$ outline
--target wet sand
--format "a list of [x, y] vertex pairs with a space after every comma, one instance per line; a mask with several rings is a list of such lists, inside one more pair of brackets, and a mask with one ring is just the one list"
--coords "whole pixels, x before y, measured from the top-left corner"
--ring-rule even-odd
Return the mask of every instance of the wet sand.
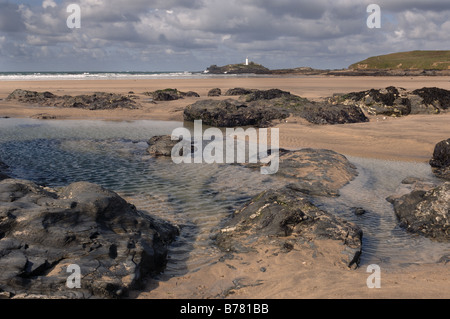
[[[274, 255], [271, 247], [261, 247], [260, 251], [242, 255], [235, 255], [234, 259], [222, 261], [180, 277], [151, 280], [145, 292], [133, 294], [133, 298], [161, 298], [165, 299], [192, 298], [446, 298], [450, 298], [450, 266], [443, 264], [425, 264], [404, 266], [400, 269], [382, 269], [382, 289], [368, 289], [366, 282], [369, 275], [364, 268], [353, 271], [332, 263], [336, 243], [324, 241], [321, 246], [322, 255], [315, 257], [310, 249], [296, 249], [290, 253]], [[224, 92], [228, 89], [238, 87], [254, 89], [265, 89], [278, 88], [313, 100], [317, 100], [334, 94], [395, 86], [411, 89], [426, 87], [437, 87], [450, 90], [450, 77], [437, 77], [280, 77], [272, 78], [189, 79], [151, 80], [112, 80], [0, 82], [0, 99], [4, 99], [16, 88], [39, 91], [49, 91], [58, 95], [73, 95], [97, 92], [108, 92], [126, 94], [132, 91], [144, 108], [136, 110], [92, 111], [73, 109], [61, 109], [19, 105], [4, 100], [0, 101], [0, 117], [15, 117], [28, 118], [43, 113], [55, 116], [59, 119], [139, 120], [183, 121], [183, 108], [199, 99], [191, 98], [170, 102], [147, 103], [148, 97], [143, 92], [174, 87], [182, 91], [195, 91], [205, 98], [210, 89], [218, 87]], [[400, 119], [372, 117], [370, 123], [328, 126], [317, 126], [306, 123], [303, 119], [291, 118], [277, 125], [280, 129], [280, 147], [294, 149], [306, 147], [331, 149], [346, 155], [403, 161], [428, 162], [437, 143], [450, 137], [450, 114], [409, 116]]]

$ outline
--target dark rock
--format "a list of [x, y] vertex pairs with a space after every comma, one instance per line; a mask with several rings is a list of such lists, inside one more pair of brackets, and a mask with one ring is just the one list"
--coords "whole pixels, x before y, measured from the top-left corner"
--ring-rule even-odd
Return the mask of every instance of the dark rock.
[[128, 97], [122, 95], [102, 92], [91, 94], [93, 95], [81, 95], [73, 97], [71, 96], [57, 96], [49, 92], [40, 93], [38, 92], [22, 90], [16, 90], [8, 96], [7, 100], [17, 100], [18, 102], [30, 104], [36, 104], [39, 106], [66, 108], [79, 108], [91, 110], [103, 110], [123, 108], [128, 109], [135, 109], [139, 107], [137, 103]]
[[243, 88], [232, 88], [234, 89], [230, 89], [224, 94], [227, 96], [239, 96], [246, 95], [250, 94], [254, 92], [254, 90], [251, 90]]
[[369, 122], [369, 120], [363, 112], [360, 107], [353, 105], [348, 105], [338, 104], [334, 105], [323, 103], [315, 103], [302, 107], [298, 112], [299, 116], [309, 121], [310, 123], [323, 125], [326, 124], [343, 124], [360, 123]]
[[255, 106], [249, 106], [233, 100], [225, 100], [221, 101], [209, 100], [202, 100], [186, 107], [184, 111], [184, 117], [185, 121], [192, 122], [196, 120], [202, 120], [204, 124], [219, 127], [239, 127], [248, 126], [265, 127], [270, 126], [272, 121], [285, 119], [290, 116], [288, 111], [277, 108], [266, 108]]
[[423, 104], [430, 105], [437, 109], [447, 110], [450, 106], [450, 91], [448, 90], [433, 87], [431, 88], [424, 88], [413, 91], [413, 94], [420, 96], [423, 100]]
[[153, 101], [172, 101], [180, 99], [182, 99], [185, 97], [199, 97], [201, 96], [197, 93], [192, 91], [187, 92], [183, 92], [179, 91], [176, 89], [166, 89], [162, 90], [158, 90], [153, 92], [145, 92], [144, 94], [152, 97]]
[[[14, 295], [32, 295], [62, 298], [115, 298], [125, 296], [128, 291], [139, 287], [146, 276], [160, 273], [166, 267], [167, 247], [178, 233], [178, 229], [168, 223], [156, 219], [139, 211], [116, 194], [94, 184], [79, 182], [57, 190], [40, 187], [32, 182], [9, 179], [0, 182], [0, 290]], [[67, 269], [69, 265], [79, 265], [82, 275], [80, 289], [69, 289], [66, 285], [69, 275]]]
[[243, 98], [244, 98], [245, 102], [250, 102], [260, 100], [271, 100], [284, 97], [291, 96], [290, 92], [283, 91], [278, 89], [271, 89], [269, 90], [255, 90]]
[[390, 196], [387, 200], [393, 204], [395, 212], [399, 220], [401, 226], [410, 232], [425, 236], [436, 241], [450, 241], [450, 181], [438, 186], [431, 187], [429, 183], [417, 183], [411, 186], [412, 191], [402, 196]]
[[201, 96], [197, 93], [192, 91], [189, 91], [183, 94], [185, 95], [183, 96], [188, 97], [193, 97], [198, 98]]
[[41, 114], [37, 114], [30, 117], [34, 119], [45, 120], [52, 120], [57, 119], [57, 116], [52, 115], [43, 113], [39, 113]]
[[362, 216], [366, 214], [367, 212], [364, 208], [358, 207], [354, 207], [356, 208], [352, 208], [353, 212], [356, 216]]
[[343, 244], [341, 257], [349, 267], [357, 266], [361, 255], [362, 243], [362, 230], [354, 224], [345, 221], [317, 208], [302, 194], [287, 188], [277, 190], [268, 190], [255, 197], [240, 210], [236, 211], [233, 216], [220, 231], [216, 238], [217, 245], [224, 251], [244, 252], [254, 248], [258, 244], [262, 242], [278, 245], [282, 250], [285, 245], [287, 237], [295, 242], [304, 241], [313, 242], [320, 239], [328, 239], [341, 242]]
[[208, 93], [208, 96], [211, 97], [217, 97], [221, 96], [222, 92], [220, 88], [213, 88], [215, 89], [211, 89]]
[[42, 102], [47, 100], [48, 99], [53, 99], [57, 96], [49, 92], [41, 92], [43, 93], [38, 92], [19, 89], [18, 89], [14, 91], [7, 97], [6, 101], [7, 100], [17, 100], [18, 102], [27, 103], [42, 103]]
[[434, 151], [433, 157], [430, 162], [430, 164], [436, 176], [445, 179], [450, 180], [450, 138], [437, 144]]
[[2, 181], [2, 180], [10, 178], [5, 172], [9, 167], [4, 163], [0, 160], [0, 181]]
[[436, 88], [425, 88], [413, 91], [407, 91], [406, 89], [393, 87], [392, 86], [382, 90], [373, 89], [366, 91], [354, 92], [329, 99], [329, 102], [350, 105], [356, 105], [367, 111], [371, 115], [380, 115], [398, 117], [414, 114], [436, 114], [446, 110], [450, 104], [450, 91]]

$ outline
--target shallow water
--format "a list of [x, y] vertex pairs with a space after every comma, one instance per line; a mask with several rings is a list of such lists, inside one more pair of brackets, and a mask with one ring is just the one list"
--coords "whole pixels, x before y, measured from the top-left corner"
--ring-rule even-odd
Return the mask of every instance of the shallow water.
[[[146, 153], [147, 142], [153, 135], [170, 134], [175, 128], [182, 127], [184, 123], [147, 121], [123, 122], [88, 121], [48, 121], [13, 119], [0, 119], [0, 159], [10, 166], [9, 174], [13, 177], [31, 180], [43, 185], [55, 187], [78, 181], [87, 181], [99, 184], [118, 193], [142, 210], [180, 225], [181, 235], [171, 248], [166, 274], [175, 276], [196, 270], [212, 261], [219, 253], [210, 239], [211, 231], [218, 227], [236, 209], [265, 189], [282, 186], [280, 181], [236, 165], [209, 165], [205, 164], [177, 165], [167, 158], [154, 159]], [[398, 228], [392, 207], [385, 199], [394, 192], [404, 178], [412, 175], [432, 179], [431, 170], [427, 164], [380, 161], [356, 158], [348, 158], [358, 166], [359, 177], [341, 191], [341, 197], [336, 199], [315, 199], [318, 205], [360, 225], [364, 232], [363, 264], [372, 263], [398, 265], [409, 263], [436, 262], [442, 255], [450, 253], [450, 245], [434, 243], [426, 239], [409, 234]], [[363, 207], [369, 212], [365, 215], [357, 218], [351, 211], [350, 207]]]

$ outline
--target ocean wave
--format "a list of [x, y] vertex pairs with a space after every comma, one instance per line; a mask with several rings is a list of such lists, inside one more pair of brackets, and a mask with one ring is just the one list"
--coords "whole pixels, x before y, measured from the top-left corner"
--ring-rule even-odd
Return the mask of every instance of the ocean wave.
[[19, 73], [21, 72], [14, 73], [10, 72], [4, 73], [0, 73], [0, 81], [26, 81], [59, 80], [81, 80], [112, 79], [153, 79], [176, 78], [192, 78], [203, 75], [201, 73], [189, 72], [150, 72], [146, 73], [142, 72], [51, 72], [47, 73], [43, 72], [29, 73]]

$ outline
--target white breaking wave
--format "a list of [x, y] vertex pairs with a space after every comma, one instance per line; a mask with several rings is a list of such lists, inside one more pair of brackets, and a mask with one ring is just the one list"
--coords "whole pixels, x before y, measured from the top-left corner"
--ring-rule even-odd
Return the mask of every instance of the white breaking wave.
[[151, 72], [147, 73], [141, 72], [69, 72], [29, 73], [20, 73], [6, 72], [4, 73], [0, 73], [0, 81], [32, 81], [55, 80], [88, 80], [111, 79], [153, 79], [176, 78], [191, 78], [202, 77], [202, 73], [184, 72]]

